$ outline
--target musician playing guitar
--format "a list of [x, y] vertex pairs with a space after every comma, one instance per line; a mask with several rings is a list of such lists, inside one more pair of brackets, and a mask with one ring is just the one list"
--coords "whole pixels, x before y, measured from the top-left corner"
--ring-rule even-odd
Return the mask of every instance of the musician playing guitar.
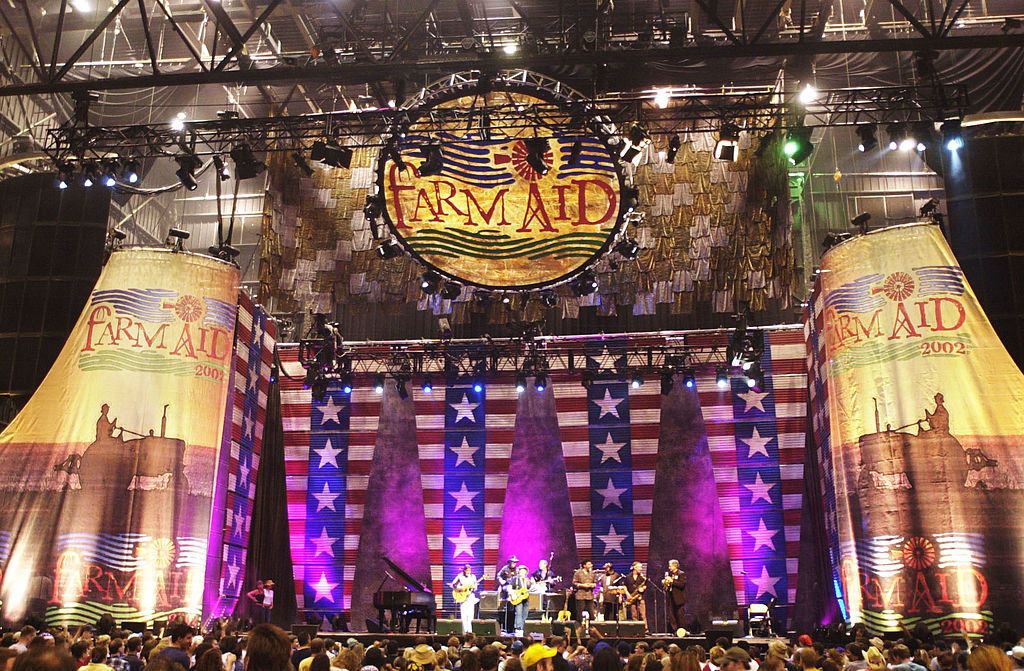
[[516, 576], [516, 567], [518, 563], [518, 559], [516, 555], [512, 555], [507, 559], [507, 564], [498, 571], [496, 575], [496, 579], [503, 608], [502, 627], [502, 632], [511, 632], [513, 629], [514, 608], [509, 600], [512, 582]]
[[453, 599], [460, 604], [460, 614], [464, 633], [472, 631], [472, 621], [474, 617], [476, 605], [479, 600], [476, 594], [479, 581], [473, 573], [470, 564], [465, 564], [462, 571], [449, 585], [453, 590]]
[[644, 622], [646, 634], [647, 627], [645, 597], [644, 593], [647, 588], [647, 578], [642, 572], [642, 563], [636, 560], [631, 567], [631, 571], [624, 576], [622, 584], [626, 587], [627, 592], [625, 600], [626, 611], [628, 620]]
[[509, 600], [514, 610], [514, 635], [521, 637], [529, 614], [529, 608], [530, 580], [528, 567], [524, 564], [520, 564], [517, 569], [516, 576], [512, 579]]

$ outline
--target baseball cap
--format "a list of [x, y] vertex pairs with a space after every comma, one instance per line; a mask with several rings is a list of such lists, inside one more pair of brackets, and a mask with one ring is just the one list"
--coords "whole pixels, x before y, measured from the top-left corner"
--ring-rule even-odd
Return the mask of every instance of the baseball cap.
[[522, 653], [524, 649], [523, 641], [517, 639], [511, 643], [511, 649], [513, 653], [518, 654]]
[[525, 669], [532, 666], [544, 659], [553, 657], [557, 652], [556, 648], [549, 647], [539, 643], [535, 643], [528, 648], [522, 657], [522, 663]]
[[739, 647], [731, 647], [713, 662], [716, 666], [721, 667], [730, 662], [738, 662], [742, 664], [745, 669], [749, 669], [750, 665], [751, 657], [746, 651]]
[[798, 638], [798, 644], [803, 647], [811, 646], [813, 645], [813, 641], [810, 635], [804, 634]]

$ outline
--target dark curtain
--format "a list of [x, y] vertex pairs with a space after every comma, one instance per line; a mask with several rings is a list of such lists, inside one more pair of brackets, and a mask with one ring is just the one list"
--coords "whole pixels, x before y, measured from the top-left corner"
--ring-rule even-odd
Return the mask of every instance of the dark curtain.
[[287, 495], [285, 477], [284, 444], [280, 390], [276, 382], [269, 387], [262, 451], [257, 478], [248, 558], [242, 597], [236, 607], [235, 616], [249, 617], [253, 615], [249, 601], [243, 594], [254, 588], [257, 580], [273, 579], [275, 586], [275, 601], [272, 616], [273, 622], [286, 628], [296, 621], [297, 609], [292, 567], [287, 510]]

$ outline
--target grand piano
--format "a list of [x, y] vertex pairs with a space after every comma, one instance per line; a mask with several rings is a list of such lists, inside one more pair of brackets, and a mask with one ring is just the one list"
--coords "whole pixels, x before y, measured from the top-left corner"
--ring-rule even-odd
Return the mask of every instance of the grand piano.
[[[373, 598], [373, 606], [378, 609], [379, 622], [394, 632], [408, 633], [412, 619], [416, 618], [416, 632], [420, 633], [422, 621], [426, 619], [426, 632], [434, 632], [436, 625], [436, 606], [435, 595], [427, 588], [387, 557], [382, 555], [383, 559], [392, 571], [385, 571], [385, 577]], [[400, 583], [402, 589], [394, 590], [384, 590], [390, 581]], [[385, 621], [385, 611], [390, 611], [390, 618]]]

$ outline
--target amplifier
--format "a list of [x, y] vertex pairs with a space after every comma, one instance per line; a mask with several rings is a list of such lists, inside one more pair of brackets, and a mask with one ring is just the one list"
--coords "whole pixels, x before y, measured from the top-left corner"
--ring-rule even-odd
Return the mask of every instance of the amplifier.
[[550, 621], [532, 620], [528, 620], [525, 622], [524, 633], [525, 637], [542, 640], [546, 637], [552, 635], [552, 624]]
[[498, 622], [495, 620], [473, 620], [472, 625], [472, 632], [477, 635], [490, 636], [495, 637], [499, 635], [499, 631]]
[[438, 619], [436, 623], [436, 634], [440, 636], [449, 636], [453, 635], [460, 636], [464, 633], [461, 619]]
[[499, 606], [498, 591], [489, 592], [485, 591], [480, 593], [480, 599], [479, 608], [482, 610], [491, 610], [495, 611], [499, 610]]

